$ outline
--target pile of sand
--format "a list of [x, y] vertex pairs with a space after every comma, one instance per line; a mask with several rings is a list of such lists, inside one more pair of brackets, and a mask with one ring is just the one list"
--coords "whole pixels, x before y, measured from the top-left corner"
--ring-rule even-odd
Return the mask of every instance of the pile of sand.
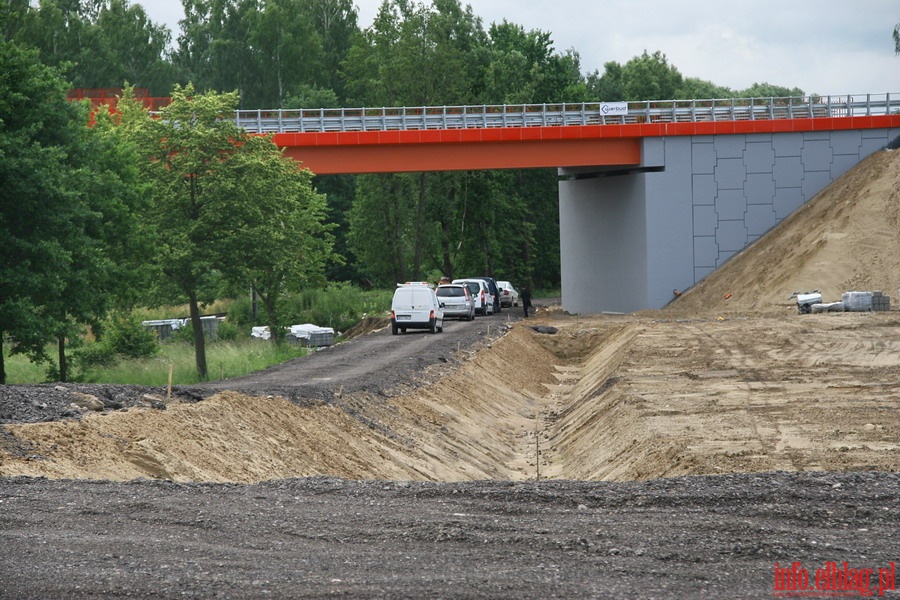
[[525, 327], [517, 327], [487, 348], [448, 373], [436, 373], [437, 383], [390, 399], [364, 394], [340, 396], [325, 404], [300, 407], [281, 397], [251, 397], [227, 391], [195, 404], [172, 403], [164, 410], [136, 408], [118, 412], [89, 414], [78, 420], [2, 426], [28, 448], [28, 452], [12, 453], [0, 448], [0, 477], [21, 475], [57, 478], [127, 480], [144, 477], [182, 481], [254, 482], [272, 479], [324, 475], [358, 479], [442, 480], [497, 479], [525, 479], [534, 474], [533, 459], [529, 462], [536, 416], [545, 384], [553, 381], [554, 358]]
[[894, 306], [900, 298], [900, 151], [883, 150], [868, 157], [761, 238], [669, 305], [671, 309], [679, 311], [782, 312], [795, 309], [795, 303], [787, 298], [794, 293], [820, 289], [824, 302], [839, 301], [845, 291], [881, 291], [891, 296]]

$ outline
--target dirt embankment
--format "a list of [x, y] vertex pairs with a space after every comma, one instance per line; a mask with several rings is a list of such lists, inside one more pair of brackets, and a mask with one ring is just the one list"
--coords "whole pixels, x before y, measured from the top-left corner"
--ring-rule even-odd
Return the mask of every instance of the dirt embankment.
[[[229, 393], [226, 381], [221, 392], [200, 402], [173, 402], [164, 409], [134, 408], [48, 423], [6, 425], [0, 441], [0, 476], [25, 475], [59, 478], [128, 480], [141, 477], [185, 481], [256, 481], [326, 474], [350, 479], [430, 480], [435, 481], [565, 479], [618, 481], [687, 475], [791, 470], [897, 470], [900, 465], [900, 411], [900, 319], [897, 312], [799, 315], [787, 297], [792, 291], [819, 288], [825, 297], [838, 299], [843, 291], [880, 289], [895, 296], [900, 283], [900, 151], [873, 154], [800, 211], [665, 310], [625, 316], [577, 317], [546, 309], [529, 321], [494, 321], [494, 331], [510, 329], [504, 336], [470, 351], [439, 336], [382, 336], [368, 353], [380, 356], [405, 348], [418, 348], [408, 360], [391, 357], [391, 364], [402, 364], [440, 347], [441, 356], [420, 374], [429, 385], [401, 387], [390, 393], [355, 388], [346, 394], [335, 378], [329, 397], [306, 398], [290, 365], [268, 374], [293, 391], [287, 396]], [[487, 320], [458, 324], [460, 334], [479, 339]], [[529, 325], [555, 326], [557, 334], [538, 334]], [[338, 357], [329, 367], [339, 374], [343, 362]]]
[[789, 314], [796, 305], [788, 298], [792, 293], [819, 289], [825, 302], [841, 300], [842, 293], [848, 291], [880, 291], [891, 296], [895, 304], [900, 303], [900, 151], [883, 150], [871, 155], [791, 215], [758, 241], [733, 257], [722, 267], [670, 304], [671, 311], [689, 313], [716, 311], [737, 314], [756, 313]]
[[49, 423], [6, 426], [6, 430], [31, 449], [21, 456], [0, 453], [0, 474], [61, 478], [126, 480], [140, 477], [187, 481], [255, 482], [270, 479], [324, 475], [356, 479], [429, 480], [433, 481], [563, 479], [619, 481], [683, 475], [792, 470], [896, 470], [900, 462], [900, 413], [895, 409], [900, 387], [900, 319], [893, 313], [838, 314], [683, 321], [622, 317], [576, 318], [561, 314], [541, 318], [559, 330], [555, 335], [538, 334], [522, 324], [457, 368], [444, 365], [432, 384], [395, 397], [361, 394], [344, 396], [339, 402], [299, 406], [277, 396], [253, 397], [225, 391], [199, 403], [173, 403], [165, 410], [138, 408]]

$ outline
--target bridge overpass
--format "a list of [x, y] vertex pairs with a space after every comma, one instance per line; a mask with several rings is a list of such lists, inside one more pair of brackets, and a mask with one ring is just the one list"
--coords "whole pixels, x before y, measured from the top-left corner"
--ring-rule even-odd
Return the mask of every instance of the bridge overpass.
[[251, 132], [271, 133], [284, 151], [317, 174], [364, 173], [551, 167], [558, 168], [563, 309], [575, 313], [623, 312], [662, 307], [671, 300], [673, 289], [688, 289], [785, 218], [862, 159], [900, 138], [900, 98], [900, 94], [614, 103], [237, 111], [237, 123]]

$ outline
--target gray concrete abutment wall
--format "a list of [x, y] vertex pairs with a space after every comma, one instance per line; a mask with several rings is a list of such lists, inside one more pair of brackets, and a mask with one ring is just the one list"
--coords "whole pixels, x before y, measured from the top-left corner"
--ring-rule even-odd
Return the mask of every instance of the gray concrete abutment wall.
[[900, 129], [869, 129], [861, 130], [643, 138], [641, 166], [624, 169], [596, 168], [560, 169], [559, 196], [563, 309], [572, 313], [628, 312], [663, 307], [673, 298], [673, 290], [690, 288], [784, 219], [868, 155], [883, 148], [900, 135]]

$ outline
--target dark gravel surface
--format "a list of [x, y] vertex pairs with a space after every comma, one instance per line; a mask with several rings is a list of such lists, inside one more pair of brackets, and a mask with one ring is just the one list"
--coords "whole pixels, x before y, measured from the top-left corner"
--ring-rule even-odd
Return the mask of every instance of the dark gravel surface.
[[853, 569], [873, 569], [864, 592], [877, 594], [880, 568], [884, 587], [900, 547], [897, 512], [900, 495], [900, 476], [870, 473], [774, 473], [669, 479], [632, 483], [542, 482], [405, 483], [314, 478], [276, 481], [253, 485], [189, 484], [149, 481], [123, 483], [0, 478], [0, 598], [351, 598], [766, 598], [792, 595], [776, 589], [775, 565], [806, 569], [812, 589], [804, 597], [859, 596], [859, 592], [816, 589], [816, 571], [831, 562]]

